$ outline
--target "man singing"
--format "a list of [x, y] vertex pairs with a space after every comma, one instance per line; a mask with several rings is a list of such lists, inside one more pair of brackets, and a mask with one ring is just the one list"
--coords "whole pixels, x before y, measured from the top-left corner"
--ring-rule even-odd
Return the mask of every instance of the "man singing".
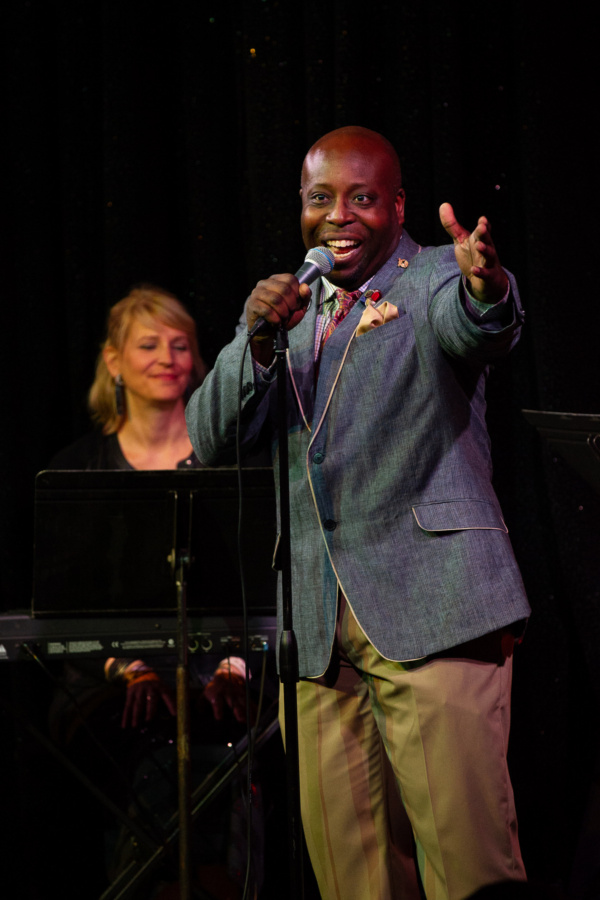
[[[471, 234], [459, 225], [449, 204], [440, 207], [440, 218], [454, 244], [438, 248], [421, 248], [403, 230], [405, 200], [398, 157], [385, 137], [362, 127], [343, 127], [323, 136], [307, 153], [301, 173], [302, 233], [306, 248], [328, 247], [336, 258], [332, 271], [309, 287], [290, 274], [278, 274], [258, 283], [244, 307], [248, 331], [259, 318], [289, 331], [288, 384], [289, 468], [294, 626], [299, 652], [298, 716], [302, 819], [312, 864], [324, 900], [387, 900], [414, 895], [402, 848], [401, 823], [406, 814], [412, 828], [422, 884], [429, 900], [462, 900], [487, 883], [525, 879], [507, 762], [513, 644], [530, 610], [493, 486], [484, 394], [488, 363], [505, 355], [517, 341], [523, 317], [515, 283], [499, 263], [487, 220], [482, 216]], [[246, 334], [241, 332], [225, 349], [187, 408], [189, 434], [199, 459], [208, 466], [230, 461], [235, 439], [239, 370]], [[243, 441], [248, 447], [267, 428], [277, 469], [278, 452], [272, 335], [257, 334], [244, 364]]]

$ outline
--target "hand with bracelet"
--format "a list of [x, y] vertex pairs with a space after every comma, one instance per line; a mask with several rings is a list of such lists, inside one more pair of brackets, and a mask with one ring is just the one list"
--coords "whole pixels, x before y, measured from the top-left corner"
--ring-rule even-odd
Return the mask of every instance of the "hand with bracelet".
[[[173, 691], [148, 664], [141, 660], [132, 660], [120, 658], [107, 658], [104, 669], [108, 681], [125, 683], [127, 690], [121, 724], [123, 728], [136, 727], [153, 719], [162, 700], [170, 713], [175, 717], [176, 709]], [[219, 662], [210, 681], [205, 687], [204, 696], [210, 704], [216, 720], [221, 720], [229, 707], [238, 722], [244, 722], [246, 718], [246, 695], [245, 691], [246, 671], [244, 660], [237, 657], [228, 657]]]
[[124, 708], [121, 723], [122, 728], [130, 727], [134, 728], [153, 719], [162, 700], [170, 713], [176, 716], [176, 708], [172, 689], [167, 685], [151, 667], [141, 660], [133, 660], [117, 658], [107, 658], [104, 667], [105, 675], [108, 681], [125, 683], [127, 688]]

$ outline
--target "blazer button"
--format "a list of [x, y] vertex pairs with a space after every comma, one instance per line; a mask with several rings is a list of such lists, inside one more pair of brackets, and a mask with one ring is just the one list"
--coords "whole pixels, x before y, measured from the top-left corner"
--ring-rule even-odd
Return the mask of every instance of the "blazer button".
[[337, 524], [334, 520], [330, 519], [326, 519], [325, 521], [324, 519], [323, 525], [324, 529], [328, 531], [333, 531], [337, 528]]
[[324, 454], [321, 452], [316, 452], [313, 457], [313, 463], [319, 465], [324, 461]]

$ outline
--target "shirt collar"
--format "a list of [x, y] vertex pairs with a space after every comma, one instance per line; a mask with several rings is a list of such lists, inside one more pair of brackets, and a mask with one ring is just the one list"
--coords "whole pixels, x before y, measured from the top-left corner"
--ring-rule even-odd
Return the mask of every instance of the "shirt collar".
[[[335, 293], [338, 288], [323, 276], [321, 278], [321, 291], [319, 307], [322, 310], [324, 304], [333, 299]], [[365, 302], [364, 301], [362, 296], [367, 289], [370, 283], [375, 276], [371, 276], [367, 281], [360, 286], [358, 290], [361, 292], [361, 297], [359, 297], [359, 301]]]

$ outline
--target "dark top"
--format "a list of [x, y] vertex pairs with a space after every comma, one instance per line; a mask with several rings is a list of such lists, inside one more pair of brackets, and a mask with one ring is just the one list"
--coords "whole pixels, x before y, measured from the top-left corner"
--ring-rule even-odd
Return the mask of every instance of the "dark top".
[[[60, 451], [54, 456], [47, 467], [48, 469], [69, 470], [134, 470], [123, 454], [116, 434], [105, 435], [97, 428]], [[177, 469], [196, 468], [204, 468], [192, 450], [191, 455], [177, 463]]]

